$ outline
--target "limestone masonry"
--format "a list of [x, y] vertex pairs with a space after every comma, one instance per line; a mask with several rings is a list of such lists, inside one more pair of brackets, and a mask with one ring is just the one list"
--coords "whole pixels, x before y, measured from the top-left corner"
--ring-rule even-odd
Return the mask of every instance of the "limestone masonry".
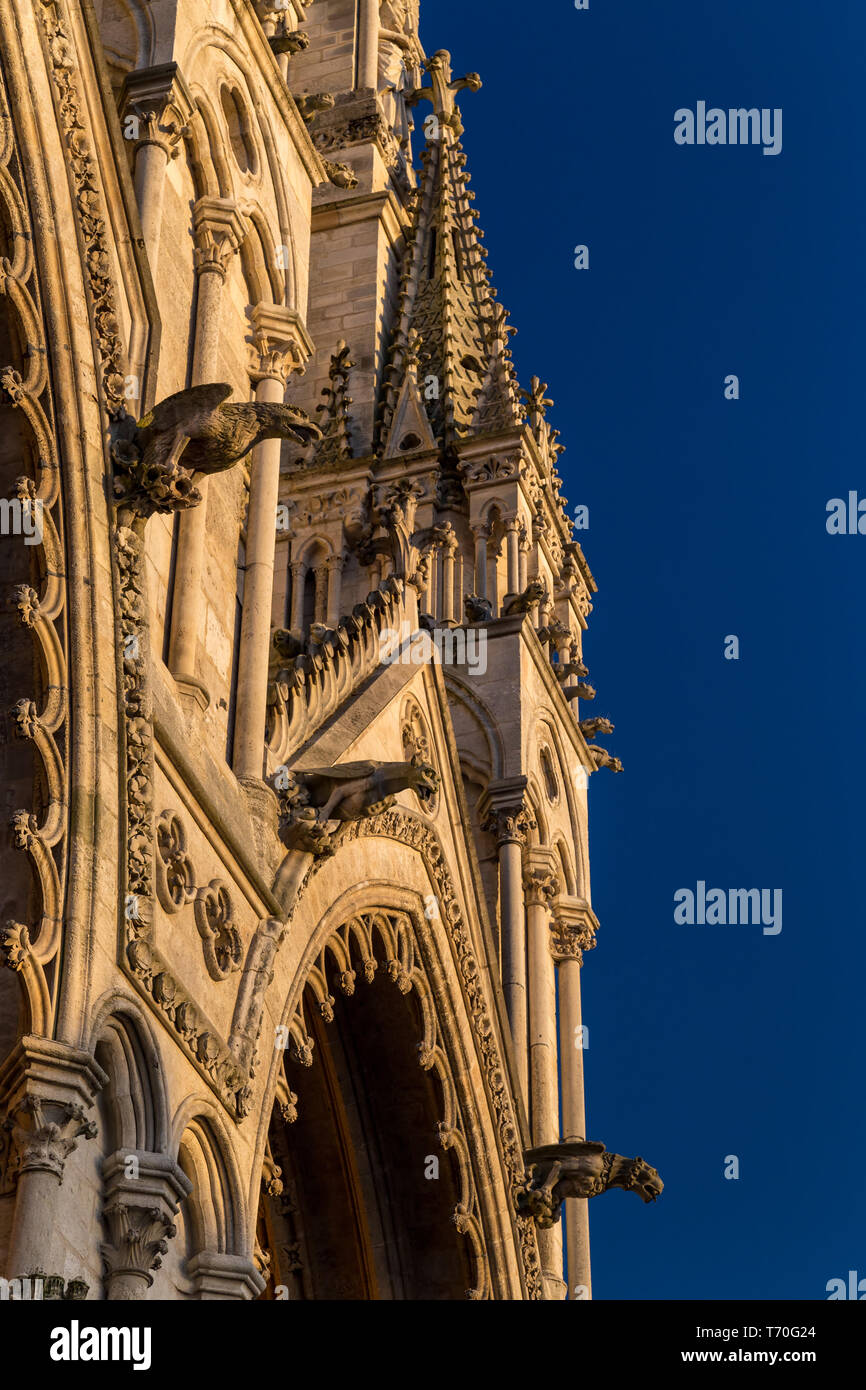
[[595, 740], [613, 725], [581, 710], [594, 696], [581, 646], [597, 587], [564, 508], [543, 381], [520, 388], [511, 362], [509, 321], [491, 286], [461, 138], [482, 82], [419, 44], [417, 0], [13, 0], [0, 6], [0, 451], [2, 639], [0, 690], [3, 815], [0, 969], [0, 1272], [6, 1297], [29, 1278], [53, 1299], [577, 1299], [590, 1297], [587, 1200], [617, 1185], [650, 1202], [663, 1186], [650, 1165], [585, 1136], [580, 966], [598, 931], [589, 888], [587, 777], [621, 763]]

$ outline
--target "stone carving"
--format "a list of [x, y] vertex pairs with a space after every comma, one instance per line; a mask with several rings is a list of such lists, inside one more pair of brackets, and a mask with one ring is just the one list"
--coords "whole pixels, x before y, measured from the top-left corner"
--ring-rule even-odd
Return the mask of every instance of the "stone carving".
[[333, 108], [335, 101], [333, 94], [326, 93], [308, 94], [295, 95], [294, 99], [303, 120], [307, 124], [321, 111]]
[[84, 243], [82, 260], [90, 292], [92, 316], [99, 349], [102, 387], [109, 414], [123, 410], [125, 378], [125, 354], [111, 273], [112, 262], [106, 230], [108, 223], [98, 192], [101, 182], [89, 135], [89, 120], [84, 113], [77, 83], [76, 69], [70, 57], [75, 48], [66, 25], [59, 0], [42, 0], [37, 9], [45, 30], [60, 124], [64, 133], [68, 164], [74, 186], [78, 217]]
[[[18, 142], [19, 123], [13, 118], [4, 71], [0, 63], [0, 217], [5, 255], [0, 258], [0, 317], [5, 325], [4, 342], [21, 350], [20, 371], [0, 360], [0, 401], [13, 454], [28, 471], [14, 481], [21, 512], [35, 525], [37, 512], [42, 525], [32, 537], [31, 569], [36, 587], [17, 585], [2, 597], [27, 633], [33, 650], [32, 669], [41, 673], [38, 702], [23, 692], [9, 714], [13, 736], [33, 744], [33, 763], [41, 765], [37, 788], [20, 785], [29, 809], [15, 808], [12, 782], [4, 791], [12, 845], [27, 854], [34, 882], [35, 921], [9, 923], [2, 931], [0, 963], [14, 969], [26, 1000], [27, 1030], [35, 1034], [53, 1033], [53, 1007], [60, 975], [54, 963], [61, 946], [64, 916], [62, 879], [57, 867], [66, 860], [68, 705], [66, 545], [56, 519], [64, 515], [66, 482], [59, 465], [52, 393], [56, 385], [51, 374], [44, 309], [57, 310], [55, 287], [36, 262], [28, 162]], [[74, 176], [80, 174], [82, 150], [77, 141], [70, 147], [69, 160]], [[64, 131], [77, 122], [76, 111], [64, 111]], [[24, 676], [27, 643], [21, 640], [19, 672]], [[54, 72], [71, 98], [68, 76]], [[24, 915], [30, 909], [24, 901], [14, 909]], [[5, 757], [0, 769], [0, 781], [5, 781]]]
[[464, 608], [467, 623], [485, 623], [493, 620], [494, 616], [491, 600], [471, 593], [464, 596]]
[[275, 54], [287, 54], [291, 57], [308, 48], [310, 43], [309, 36], [301, 31], [284, 32], [268, 36], [268, 43]]
[[195, 898], [195, 872], [186, 850], [186, 836], [180, 819], [174, 812], [163, 811], [157, 826], [157, 852], [155, 864], [155, 876], [157, 897], [164, 910], [171, 914], [176, 913]]
[[322, 162], [330, 182], [337, 187], [344, 189], [352, 189], [358, 186], [359, 181], [353, 169], [348, 163], [332, 161], [323, 156]]
[[609, 754], [606, 750], [599, 746], [594, 744], [587, 744], [588, 750], [596, 768], [607, 768], [615, 772], [619, 772], [623, 771], [623, 765], [621, 761]]
[[197, 505], [202, 496], [193, 483], [193, 473], [210, 474], [228, 469], [265, 438], [287, 438], [304, 449], [321, 438], [321, 432], [298, 407], [268, 402], [225, 403], [233, 388], [223, 382], [192, 387], [166, 398], [136, 424], [127, 416], [116, 425], [112, 449], [115, 472], [115, 494], [121, 504], [144, 516]]
[[422, 803], [428, 802], [438, 790], [439, 777], [434, 768], [416, 756], [406, 762], [380, 763], [364, 761], [336, 765], [330, 768], [307, 770], [275, 776], [274, 785], [280, 797], [282, 821], [287, 846], [319, 854], [333, 854], [332, 838], [340, 822], [372, 817], [391, 806], [398, 792], [413, 789]]
[[522, 460], [520, 454], [503, 458], [494, 457], [466, 468], [464, 474], [467, 483], [480, 483], [511, 478], [515, 476]]
[[[427, 722], [417, 701], [411, 696], [404, 703], [401, 715], [401, 745], [405, 760], [415, 765], [426, 765], [432, 767], [434, 762], [431, 739]], [[423, 808], [428, 815], [435, 815], [438, 808], [439, 794], [438, 788], [431, 794], [419, 799]]]
[[268, 739], [269, 747], [276, 762], [284, 762], [381, 663], [382, 633], [402, 630], [408, 619], [404, 582], [392, 576], [387, 579], [348, 615], [340, 618], [335, 630], [337, 637], [334, 643], [321, 646], [306, 641], [287, 667], [276, 669], [272, 689], [272, 715]]
[[517, 1208], [520, 1213], [532, 1216], [541, 1229], [551, 1228], [558, 1218], [562, 1201], [571, 1197], [586, 1199], [601, 1194], [613, 1186], [636, 1192], [645, 1203], [655, 1201], [664, 1188], [657, 1171], [639, 1157], [629, 1159], [617, 1154], [607, 1152], [603, 1144], [591, 1141], [573, 1141], [542, 1146], [527, 1151], [525, 1158], [530, 1171], [529, 1181], [518, 1195]]
[[195, 897], [194, 906], [195, 922], [202, 940], [205, 964], [212, 979], [219, 981], [240, 968], [242, 949], [241, 937], [233, 920], [233, 908], [228, 886], [221, 880], [213, 878], [208, 885], [199, 889]]
[[614, 731], [614, 724], [608, 719], [604, 717], [596, 717], [580, 721], [579, 726], [581, 732], [586, 740], [596, 737], [598, 733], [610, 734]]
[[540, 426], [545, 420], [547, 409], [553, 406], [554, 401], [546, 396], [547, 384], [541, 381], [536, 375], [531, 378], [529, 391], [521, 391], [520, 395], [525, 405], [528, 421], [533, 430], [537, 432]]
[[595, 688], [588, 683], [578, 682], [577, 684], [569, 686], [563, 686], [563, 693], [567, 699], [593, 700], [596, 696], [597, 692]]
[[550, 932], [550, 952], [556, 962], [575, 960], [582, 965], [584, 951], [593, 949], [597, 944], [598, 922], [588, 904], [560, 899], [554, 903], [549, 924]]
[[455, 94], [464, 88], [476, 93], [483, 86], [477, 73], [470, 73], [459, 79], [451, 79], [451, 54], [446, 50], [438, 50], [422, 66], [431, 78], [430, 83], [405, 92], [404, 97], [407, 106], [412, 107], [423, 99], [429, 100], [439, 121], [453, 131], [458, 138], [464, 129], [455, 102]]
[[109, 1200], [101, 1216], [110, 1238], [99, 1246], [105, 1269], [107, 1297], [114, 1301], [126, 1301], [144, 1298], [145, 1288], [153, 1285], [152, 1271], [161, 1267], [162, 1257], [168, 1250], [168, 1239], [176, 1235], [176, 1227], [164, 1211], [157, 1206], [146, 1207], [130, 1204], [122, 1200]]
[[77, 1146], [78, 1138], [94, 1138], [98, 1128], [93, 1121], [87, 1120], [83, 1107], [77, 1103], [57, 1101], [27, 1094], [2, 1124], [11, 1138], [11, 1151], [6, 1181], [14, 1180], [19, 1173], [33, 1170], [50, 1172], [62, 1181], [66, 1158]]
[[349, 410], [352, 400], [347, 391], [349, 375], [355, 363], [344, 339], [338, 341], [336, 352], [330, 357], [329, 374], [329, 385], [320, 392], [325, 399], [316, 409], [321, 415], [322, 438], [315, 451], [314, 459], [315, 465], [332, 465], [352, 455], [349, 431], [350, 427]]
[[535, 579], [530, 581], [526, 588], [521, 593], [505, 595], [502, 611], [503, 616], [509, 616], [529, 612], [536, 604], [547, 600], [547, 588], [541, 580]]
[[539, 867], [531, 867], [524, 870], [523, 883], [527, 906], [539, 905], [551, 908], [555, 898], [560, 890], [560, 883], [555, 873], [545, 868]]
[[507, 843], [515, 843], [526, 846], [529, 831], [535, 827], [535, 821], [530, 810], [522, 805], [493, 808], [483, 821], [481, 829], [495, 836], [498, 846]]

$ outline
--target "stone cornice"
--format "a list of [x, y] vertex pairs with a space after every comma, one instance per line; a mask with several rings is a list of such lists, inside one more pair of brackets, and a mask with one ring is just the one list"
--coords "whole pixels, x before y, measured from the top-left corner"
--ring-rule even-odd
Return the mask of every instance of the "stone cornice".
[[338, 202], [319, 204], [313, 208], [311, 218], [311, 234], [318, 232], [367, 220], [372, 216], [378, 216], [392, 244], [398, 241], [409, 224], [408, 215], [391, 189], [375, 192], [369, 192], [345, 198]]

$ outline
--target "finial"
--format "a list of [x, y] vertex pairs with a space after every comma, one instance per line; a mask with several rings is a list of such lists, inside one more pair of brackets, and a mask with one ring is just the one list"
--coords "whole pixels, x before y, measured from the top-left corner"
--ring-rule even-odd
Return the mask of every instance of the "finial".
[[[477, 91], [482, 87], [480, 76], [476, 73], [468, 73], [463, 78], [451, 79], [451, 54], [446, 50], [439, 50], [423, 64], [424, 69], [430, 76], [431, 82], [406, 93], [404, 99], [408, 106], [415, 106], [421, 99], [429, 100], [433, 105], [436, 121], [452, 130], [457, 138], [463, 133], [463, 127], [455, 101], [455, 94], [462, 89]], [[430, 138], [438, 138], [439, 132], [434, 127], [434, 131], [427, 132]]]

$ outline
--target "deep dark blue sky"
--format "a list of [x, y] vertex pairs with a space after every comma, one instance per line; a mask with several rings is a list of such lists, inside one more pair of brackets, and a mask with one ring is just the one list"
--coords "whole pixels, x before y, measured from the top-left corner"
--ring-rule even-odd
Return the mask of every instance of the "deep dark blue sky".
[[[591, 528], [579, 537], [600, 588], [584, 649], [598, 697], [590, 712], [611, 716], [617, 731], [603, 742], [624, 760], [625, 774], [598, 773], [589, 785], [593, 901], [603, 930], [583, 969], [589, 1136], [624, 1154], [640, 1153], [660, 1170], [667, 1188], [653, 1208], [618, 1190], [591, 1202], [594, 1290], [597, 1298], [825, 1298], [827, 1280], [866, 1269], [863, 838], [866, 536], [828, 536], [826, 501], [865, 488], [862, 368], [866, 296], [866, 81], [866, 6], [858, 0], [593, 0], [585, 13], [568, 1], [421, 0], [426, 51], [451, 48], [455, 75], [478, 69], [485, 86], [461, 97], [467, 152], [495, 285], [519, 332], [511, 344], [523, 385], [535, 373], [547, 382], [567, 451], [560, 466], [570, 504], [588, 504]], [[783, 108], [783, 149], [680, 147], [673, 140], [675, 109], [707, 105]], [[783, 889], [783, 932], [766, 937], [757, 926], [676, 926], [672, 895], [703, 878], [710, 886]], [[573, 269], [575, 244], [589, 244], [590, 271]], [[741, 400], [723, 399], [726, 374], [739, 374]], [[740, 636], [740, 661], [723, 659], [725, 635]], [[727, 1154], [740, 1157], [740, 1180], [723, 1178]]]

